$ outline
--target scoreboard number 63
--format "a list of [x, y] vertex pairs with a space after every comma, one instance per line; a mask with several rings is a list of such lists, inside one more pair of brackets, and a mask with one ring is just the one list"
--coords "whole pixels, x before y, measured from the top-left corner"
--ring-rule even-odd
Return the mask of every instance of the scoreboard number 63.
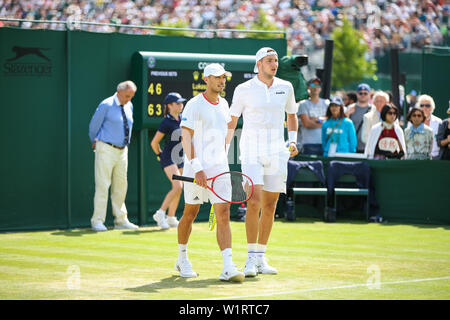
[[151, 104], [149, 104], [148, 107], [148, 115], [151, 116], [161, 116], [162, 114], [162, 105], [160, 104], [155, 104], [157, 105]]
[[[147, 109], [149, 117], [150, 116], [161, 116], [163, 111], [162, 105], [158, 103], [156, 105], [152, 103], [150, 103]], [[151, 95], [161, 95], [162, 93], [162, 87], [161, 83], [155, 83], [151, 82], [148, 88], [148, 93]]]

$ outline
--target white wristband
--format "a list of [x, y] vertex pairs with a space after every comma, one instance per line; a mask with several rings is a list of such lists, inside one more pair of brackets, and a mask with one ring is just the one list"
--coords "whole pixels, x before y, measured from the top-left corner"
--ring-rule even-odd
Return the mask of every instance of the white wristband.
[[288, 131], [288, 140], [290, 144], [292, 142], [297, 143], [297, 131]]
[[191, 165], [195, 173], [196, 173], [203, 170], [202, 166], [198, 158], [195, 158], [191, 160]]
[[231, 144], [226, 144], [226, 147], [225, 149], [227, 156], [229, 151], [230, 145]]

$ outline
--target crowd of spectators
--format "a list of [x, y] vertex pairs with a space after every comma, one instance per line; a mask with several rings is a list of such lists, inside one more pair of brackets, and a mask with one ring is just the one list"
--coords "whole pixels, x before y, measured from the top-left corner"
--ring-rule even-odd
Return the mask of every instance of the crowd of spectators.
[[[308, 81], [308, 88], [309, 98], [301, 101], [298, 112], [299, 124], [299, 130], [297, 147], [303, 155], [330, 156], [331, 145], [335, 144], [331, 157], [338, 153], [347, 155], [360, 153], [371, 159], [385, 159], [390, 158], [420, 160], [428, 159], [439, 160], [450, 160], [450, 125], [434, 115], [435, 105], [434, 98], [424, 93], [416, 98], [417, 94], [413, 89], [406, 97], [406, 117], [402, 117], [403, 111], [393, 103], [393, 94], [388, 91], [374, 91], [369, 85], [362, 83], [358, 85], [355, 92], [337, 91], [330, 100], [319, 98], [322, 87], [320, 78], [314, 77]], [[450, 118], [450, 106], [447, 111]]]
[[[251, 29], [254, 22], [258, 20], [262, 11], [266, 15], [267, 19], [279, 29], [287, 31], [288, 46], [292, 54], [300, 54], [315, 50], [322, 49], [334, 28], [342, 24], [344, 17], [351, 21], [354, 27], [362, 32], [369, 46], [371, 55], [376, 56], [382, 54], [385, 49], [393, 47], [403, 50], [419, 49], [424, 45], [441, 45], [448, 31], [448, 20], [450, 5], [444, 0], [317, 0], [246, 0], [242, 1], [224, 0], [77, 0], [73, 1], [59, 0], [0, 0], [0, 17], [35, 20], [54, 20], [62, 22], [83, 21], [110, 24], [120, 24], [140, 26], [152, 26], [167, 22], [186, 21], [186, 27], [198, 29], [234, 29], [238, 28]], [[155, 30], [137, 28], [118, 28], [106, 25], [84, 25], [71, 24], [71, 27], [91, 31], [102, 32], [151, 33]], [[14, 25], [23, 28], [43, 28], [61, 30], [66, 28], [66, 24], [50, 23], [41, 24], [26, 22], [0, 22], [0, 26]], [[225, 32], [218, 33], [208, 32], [197, 32], [196, 37], [245, 37], [245, 33]]]

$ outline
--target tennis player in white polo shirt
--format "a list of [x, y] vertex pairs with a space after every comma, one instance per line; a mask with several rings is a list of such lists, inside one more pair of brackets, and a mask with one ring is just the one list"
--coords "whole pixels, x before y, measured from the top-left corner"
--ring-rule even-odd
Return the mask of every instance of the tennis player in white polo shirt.
[[[243, 120], [243, 126], [240, 141], [240, 156], [242, 172], [250, 177], [254, 184], [254, 194], [247, 204], [246, 225], [248, 248], [248, 257], [245, 264], [244, 273], [246, 277], [255, 276], [259, 273], [266, 274], [276, 274], [277, 270], [269, 265], [265, 256], [266, 247], [272, 228], [276, 206], [280, 192], [286, 193], [287, 165], [289, 158], [298, 154], [296, 145], [298, 124], [297, 113], [298, 106], [295, 101], [294, 89], [290, 82], [275, 77], [278, 67], [278, 54], [273, 48], [263, 47], [256, 54], [256, 63], [254, 69], [257, 76], [237, 86], [234, 92], [232, 103], [230, 110], [232, 121], [228, 124], [229, 132], [227, 138], [227, 144], [231, 141], [238, 119], [242, 114]], [[288, 143], [284, 141], [284, 123], [287, 113]]]
[[[230, 204], [223, 201], [206, 188], [207, 179], [229, 170], [228, 161], [225, 148], [226, 137], [228, 128], [227, 123], [231, 121], [228, 102], [219, 95], [225, 88], [226, 77], [232, 75], [219, 64], [214, 63], [208, 65], [204, 70], [203, 78], [207, 86], [206, 91], [196, 96], [187, 102], [182, 114], [180, 126], [182, 130], [182, 144], [185, 156], [183, 176], [195, 178], [195, 183], [184, 183], [184, 194], [185, 206], [183, 215], [178, 224], [178, 237], [179, 255], [175, 267], [179, 272], [181, 277], [196, 277], [197, 273], [193, 271], [192, 267], [187, 255], [187, 246], [193, 223], [198, 213], [201, 204], [210, 201], [214, 208], [217, 226], [217, 241], [223, 257], [224, 267], [218, 279], [226, 281], [242, 282], [245, 278], [243, 273], [238, 271], [232, 259], [230, 219]], [[231, 184], [227, 181], [216, 180], [215, 185], [219, 183], [218, 187], [223, 188], [231, 193]]]

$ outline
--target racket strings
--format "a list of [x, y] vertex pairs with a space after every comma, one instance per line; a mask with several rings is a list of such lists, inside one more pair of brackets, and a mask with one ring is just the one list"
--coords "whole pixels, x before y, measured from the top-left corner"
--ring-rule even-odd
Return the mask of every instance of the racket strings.
[[251, 180], [240, 172], [233, 171], [222, 174], [213, 179], [211, 187], [212, 191], [221, 199], [228, 202], [235, 203], [241, 203], [247, 201], [251, 196], [253, 192], [253, 184]]
[[251, 181], [246, 177], [240, 174], [230, 174], [231, 184], [231, 201], [234, 202], [241, 202], [245, 201], [249, 198], [251, 191]]

